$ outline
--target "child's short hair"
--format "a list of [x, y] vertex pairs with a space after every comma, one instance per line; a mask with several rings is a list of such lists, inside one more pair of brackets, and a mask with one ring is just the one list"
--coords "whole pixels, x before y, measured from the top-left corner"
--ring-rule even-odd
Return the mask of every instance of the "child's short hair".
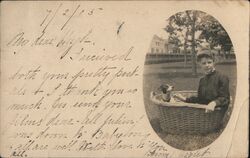
[[214, 62], [214, 57], [210, 52], [209, 50], [202, 50], [197, 56], [197, 61], [200, 62], [202, 58], [208, 58], [213, 60]]

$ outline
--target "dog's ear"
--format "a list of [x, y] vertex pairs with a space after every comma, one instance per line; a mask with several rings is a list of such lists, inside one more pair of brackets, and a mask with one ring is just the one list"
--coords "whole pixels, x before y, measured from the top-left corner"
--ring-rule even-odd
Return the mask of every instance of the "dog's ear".
[[168, 87], [169, 86], [164, 84], [159, 87], [159, 91], [164, 92], [162, 93], [167, 93]]
[[158, 90], [163, 91], [165, 88], [166, 90], [166, 87], [163, 83], [158, 89]]

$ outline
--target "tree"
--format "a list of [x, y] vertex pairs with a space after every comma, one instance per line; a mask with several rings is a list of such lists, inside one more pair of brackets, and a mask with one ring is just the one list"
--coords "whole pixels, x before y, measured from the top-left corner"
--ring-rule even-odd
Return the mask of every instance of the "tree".
[[197, 31], [196, 26], [197, 28], [196, 24], [198, 20], [198, 12], [196, 11], [187, 11], [183, 12], [180, 12], [170, 17], [168, 21], [169, 22], [165, 29], [169, 34], [172, 39], [174, 35], [176, 37], [174, 38], [179, 38], [180, 43], [179, 46], [183, 46], [184, 50], [184, 61], [185, 65], [187, 61], [187, 50], [190, 46], [192, 54], [192, 71], [193, 75], [196, 75], [197, 74], [196, 58], [196, 52], [195, 48], [200, 44], [200, 40], [195, 38], [195, 32]]
[[210, 45], [210, 49], [212, 49], [217, 46], [220, 46], [223, 53], [224, 52], [230, 52], [231, 48], [233, 47], [232, 42], [230, 38], [227, 33], [223, 27], [217, 20], [210, 16], [207, 16], [202, 19], [202, 21], [199, 30], [201, 30], [200, 39], [205, 39]]
[[[170, 23], [166, 26], [165, 31], [169, 33], [169, 40], [168, 38], [169, 43], [174, 43], [176, 47], [184, 47], [184, 56], [185, 66], [187, 61], [186, 58], [187, 42], [188, 30], [186, 17], [182, 16], [182, 13], [177, 13], [169, 18], [168, 22]], [[184, 38], [184, 41], [181, 39]]]
[[187, 49], [191, 47], [192, 57], [192, 74], [197, 76], [196, 55], [196, 48], [204, 42], [210, 43], [209, 44], [210, 49], [212, 49], [216, 46], [221, 46], [222, 50], [229, 51], [232, 47], [232, 43], [228, 35], [225, 30], [216, 19], [209, 15], [203, 12], [195, 10], [189, 10], [182, 12], [180, 12], [172, 16], [168, 20], [168, 24], [164, 30], [169, 33], [169, 39], [173, 39], [178, 42], [176, 43], [178, 47], [183, 47], [184, 51], [184, 58], [186, 64], [186, 59]]

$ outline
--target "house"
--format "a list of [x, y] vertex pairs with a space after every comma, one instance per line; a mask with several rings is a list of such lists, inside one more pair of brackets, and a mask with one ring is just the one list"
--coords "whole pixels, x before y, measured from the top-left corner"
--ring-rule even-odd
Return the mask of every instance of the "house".
[[151, 41], [151, 42], [148, 52], [150, 54], [173, 54], [180, 53], [180, 49], [172, 42], [167, 40], [167, 39], [160, 38], [159, 36], [155, 35], [154, 35]]
[[151, 42], [148, 53], [153, 54], [161, 54], [166, 53], [167, 48], [166, 47], [166, 42], [167, 42], [166, 40], [161, 38], [156, 35], [154, 35], [151, 41]]

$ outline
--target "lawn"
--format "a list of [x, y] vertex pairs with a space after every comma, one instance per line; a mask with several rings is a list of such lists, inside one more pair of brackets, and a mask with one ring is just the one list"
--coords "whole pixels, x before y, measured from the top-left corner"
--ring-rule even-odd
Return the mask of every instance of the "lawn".
[[[176, 91], [183, 90], [197, 90], [200, 77], [202, 77], [202, 75], [199, 68], [197, 76], [192, 76], [191, 69], [191, 63], [187, 64], [185, 68], [183, 63], [179, 62], [177, 63], [166, 63], [145, 65], [144, 70], [144, 101], [147, 114], [150, 122], [155, 131], [164, 141], [170, 145], [179, 149], [188, 150], [193, 150], [201, 148], [206, 146], [212, 143], [221, 133], [223, 129], [216, 133], [214, 133], [204, 136], [184, 136], [174, 135], [168, 134], [162, 131], [160, 127], [159, 122], [158, 108], [150, 101], [149, 96], [150, 92], [157, 89], [161, 84], [167, 83], [174, 86]], [[230, 63], [222, 64], [224, 63], [216, 65], [216, 69], [222, 73], [228, 76], [230, 81], [230, 94], [234, 100], [236, 88], [236, 63]], [[223, 121], [223, 128], [225, 127], [230, 117], [231, 112], [233, 107], [230, 107]]]

